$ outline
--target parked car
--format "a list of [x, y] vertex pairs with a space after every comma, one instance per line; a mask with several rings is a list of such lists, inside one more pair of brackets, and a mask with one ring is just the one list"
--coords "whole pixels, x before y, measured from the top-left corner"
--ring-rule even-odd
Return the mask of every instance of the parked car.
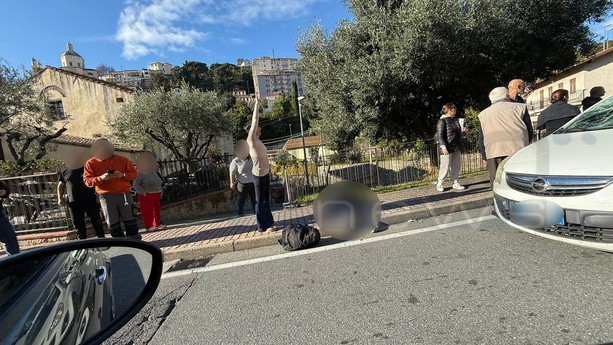
[[110, 261], [100, 250], [93, 248], [73, 251], [47, 257], [43, 260], [26, 262], [24, 268], [17, 264], [11, 271], [4, 271], [0, 281], [0, 306], [2, 311], [11, 310], [11, 320], [4, 318], [0, 330], [3, 335], [3, 341], [21, 344], [80, 344], [112, 323], [115, 319], [115, 310]]
[[605, 251], [613, 252], [613, 160], [610, 155], [613, 144], [613, 96], [600, 102], [575, 118], [554, 133], [521, 150], [501, 163], [494, 182], [495, 208], [499, 217], [509, 224], [519, 229], [532, 234], [577, 245]]

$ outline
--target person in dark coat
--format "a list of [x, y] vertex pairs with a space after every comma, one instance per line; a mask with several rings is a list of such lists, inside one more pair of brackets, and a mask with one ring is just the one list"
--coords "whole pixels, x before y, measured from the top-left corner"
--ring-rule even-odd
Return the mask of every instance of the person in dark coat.
[[[80, 156], [71, 161], [64, 162], [67, 168], [59, 173], [59, 182], [57, 188], [58, 200], [58, 204], [63, 205], [68, 201], [68, 206], [72, 220], [77, 232], [79, 239], [87, 239], [86, 219], [85, 216], [88, 216], [98, 238], [105, 238], [104, 230], [101, 215], [101, 207], [98, 201], [94, 188], [87, 187], [83, 181], [84, 169], [84, 165], [88, 158], [85, 151]], [[67, 194], [67, 200], [63, 197]]]
[[437, 132], [438, 144], [441, 150], [440, 161], [439, 175], [436, 187], [437, 191], [444, 192], [443, 181], [450, 172], [453, 184], [452, 188], [458, 190], [466, 189], [458, 181], [461, 164], [462, 134], [464, 130], [455, 116], [457, 111], [455, 104], [451, 103], [446, 103], [442, 109], [442, 115], [437, 124]]
[[[11, 255], [18, 254], [20, 251], [19, 244], [13, 227], [8, 218], [5, 216], [3, 207], [1, 202], [0, 204], [0, 242], [4, 243], [6, 254]], [[10, 189], [4, 182], [0, 181], [0, 198], [7, 199], [10, 193]]]
[[593, 87], [590, 91], [590, 96], [583, 99], [582, 104], [583, 111], [585, 111], [597, 103], [600, 102], [606, 93], [605, 89], [601, 86]]
[[554, 132], [576, 116], [580, 114], [580, 109], [576, 106], [568, 104], [568, 100], [569, 94], [568, 90], [560, 89], [553, 92], [550, 99], [552, 104], [540, 113], [537, 119], [537, 129], [546, 132], [540, 137], [544, 137]]

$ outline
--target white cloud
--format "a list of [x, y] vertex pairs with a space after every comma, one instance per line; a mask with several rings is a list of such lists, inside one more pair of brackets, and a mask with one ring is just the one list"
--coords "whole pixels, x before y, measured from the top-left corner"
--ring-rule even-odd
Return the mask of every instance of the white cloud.
[[231, 38], [230, 41], [231, 43], [236, 44], [243, 45], [241, 44], [245, 44], [248, 42], [244, 39], [240, 38]]
[[297, 18], [309, 14], [309, 10], [311, 6], [319, 0], [288, 0], [284, 1], [272, 0], [239, 0], [237, 1], [223, 1], [223, 7], [227, 10], [222, 16], [226, 22], [231, 22], [237, 24], [250, 25], [260, 21], [273, 21], [291, 19]]
[[[218, 1], [212, 0], [126, 0], [126, 6], [120, 15], [116, 39], [124, 44], [123, 56], [128, 59], [134, 59], [151, 54], [160, 55], [167, 51], [183, 51], [194, 47], [199, 42], [211, 36], [202, 29], [211, 25], [235, 25], [248, 26], [261, 22], [265, 22], [292, 19], [307, 15], [311, 6], [320, 0], [222, 0]], [[243, 44], [247, 42], [243, 39], [234, 38], [229, 41], [235, 44]]]
[[128, 59], [135, 59], [153, 53], [160, 54], [166, 50], [176, 51], [195, 46], [196, 42], [203, 40], [207, 37], [206, 33], [193, 29], [185, 29], [180, 26], [193, 9], [207, 1], [207, 0], [155, 0], [146, 6], [136, 1], [129, 1], [120, 15], [116, 38], [124, 44], [123, 55]]

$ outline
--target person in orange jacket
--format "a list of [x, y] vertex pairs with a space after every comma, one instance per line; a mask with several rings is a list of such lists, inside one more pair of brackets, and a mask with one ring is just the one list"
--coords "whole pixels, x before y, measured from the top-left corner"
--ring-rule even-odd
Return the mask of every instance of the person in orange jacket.
[[[131, 182], [137, 177], [137, 172], [133, 164], [128, 158], [115, 154], [114, 146], [109, 140], [101, 138], [96, 140], [92, 145], [92, 153], [94, 157], [88, 160], [85, 165], [83, 179], [85, 184], [89, 187], [94, 187], [99, 196], [103, 212], [112, 237], [125, 237], [137, 239], [141, 238], [138, 229], [137, 221], [134, 216], [132, 210]], [[122, 221], [125, 229], [125, 235], [121, 225]]]

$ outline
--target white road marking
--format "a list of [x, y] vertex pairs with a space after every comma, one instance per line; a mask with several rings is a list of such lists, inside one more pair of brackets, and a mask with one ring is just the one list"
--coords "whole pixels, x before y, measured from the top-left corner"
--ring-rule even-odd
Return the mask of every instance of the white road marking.
[[315, 253], [342, 248], [350, 247], [370, 243], [371, 243], [420, 234], [440, 230], [478, 223], [498, 218], [490, 215], [472, 219], [459, 221], [442, 225], [433, 226], [385, 235], [350, 241], [302, 250], [269, 256], [210, 266], [174, 272], [166, 273], [162, 275], [162, 279], [165, 279], [197, 273], [201, 273], [243, 266], [266, 262]]

